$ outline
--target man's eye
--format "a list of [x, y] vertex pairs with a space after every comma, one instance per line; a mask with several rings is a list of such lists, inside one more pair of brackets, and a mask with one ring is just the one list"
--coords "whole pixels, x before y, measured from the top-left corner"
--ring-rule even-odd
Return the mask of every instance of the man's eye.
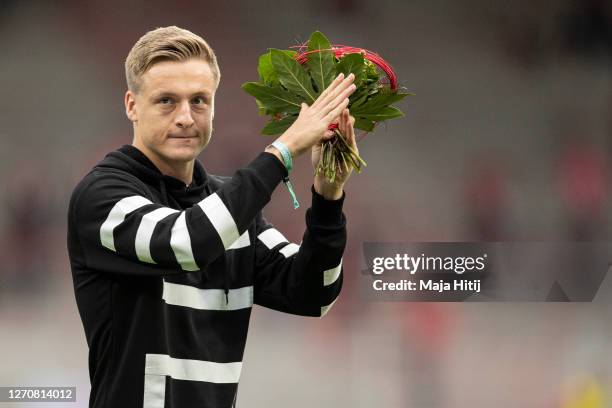
[[160, 99], [159, 98], [159, 103], [162, 104], [170, 104], [172, 102], [171, 98], [165, 97]]
[[205, 104], [206, 102], [206, 100], [202, 97], [196, 97], [192, 99], [192, 103], [195, 104]]

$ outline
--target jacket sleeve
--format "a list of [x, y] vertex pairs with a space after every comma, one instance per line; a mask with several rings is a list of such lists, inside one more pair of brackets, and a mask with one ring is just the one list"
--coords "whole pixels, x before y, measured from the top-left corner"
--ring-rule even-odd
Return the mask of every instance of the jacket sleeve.
[[254, 303], [276, 310], [298, 315], [323, 317], [337, 299], [341, 289], [343, 277], [342, 257], [346, 243], [346, 219], [342, 211], [345, 194], [338, 200], [326, 200], [312, 188], [312, 206], [306, 212], [306, 229], [301, 244], [289, 243], [283, 234], [266, 221], [260, 213], [256, 219], [257, 227]]
[[272, 154], [263, 152], [247, 166], [239, 170], [215, 192], [188, 209], [181, 211], [152, 202], [150, 194], [134, 183], [133, 176], [112, 171], [94, 171], [85, 178], [86, 182], [76, 188], [70, 202], [69, 222], [80, 242], [86, 265], [90, 269], [103, 272], [146, 275], [163, 275], [203, 269], [239, 241], [256, 216], [269, 201], [273, 190], [286, 174], [285, 166]]

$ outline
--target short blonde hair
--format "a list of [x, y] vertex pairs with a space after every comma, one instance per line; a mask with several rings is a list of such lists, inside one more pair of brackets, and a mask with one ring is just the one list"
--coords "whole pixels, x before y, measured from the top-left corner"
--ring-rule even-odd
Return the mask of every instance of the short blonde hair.
[[220, 78], [220, 72], [215, 53], [205, 40], [190, 31], [174, 26], [156, 28], [144, 34], [135, 44], [130, 51], [125, 61], [125, 72], [128, 89], [134, 92], [138, 92], [141, 85], [141, 76], [155, 64], [162, 61], [183, 61], [193, 58], [201, 58], [208, 62], [218, 85]]

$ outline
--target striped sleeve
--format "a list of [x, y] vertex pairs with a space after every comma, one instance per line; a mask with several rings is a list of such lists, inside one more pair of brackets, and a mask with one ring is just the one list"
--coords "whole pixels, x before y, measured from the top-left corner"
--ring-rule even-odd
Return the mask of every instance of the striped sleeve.
[[273, 154], [263, 152], [247, 166], [239, 170], [215, 192], [191, 207], [181, 211], [153, 202], [150, 194], [134, 183], [133, 176], [115, 171], [94, 170], [75, 191], [71, 205], [70, 214], [77, 229], [86, 262], [96, 269], [105, 272], [161, 275], [200, 270], [236, 244], [260, 211], [269, 201], [273, 191], [286, 172], [285, 168]]
[[306, 213], [306, 230], [300, 244], [292, 243], [260, 214], [256, 218], [257, 233], [256, 246], [255, 292], [254, 297], [255, 303], [272, 309], [298, 315], [322, 317], [327, 313], [336, 300], [341, 290], [343, 277], [342, 257], [346, 243], [346, 220], [341, 208], [345, 195], [339, 200], [326, 200], [312, 189], [312, 204]]

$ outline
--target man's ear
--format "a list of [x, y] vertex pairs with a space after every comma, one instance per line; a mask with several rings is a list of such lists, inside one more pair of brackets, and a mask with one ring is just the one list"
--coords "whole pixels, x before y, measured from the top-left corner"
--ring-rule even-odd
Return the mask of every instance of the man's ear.
[[134, 122], [138, 122], [138, 117], [136, 107], [136, 103], [135, 94], [130, 90], [128, 90], [125, 95], [124, 100], [126, 115], [130, 121]]

